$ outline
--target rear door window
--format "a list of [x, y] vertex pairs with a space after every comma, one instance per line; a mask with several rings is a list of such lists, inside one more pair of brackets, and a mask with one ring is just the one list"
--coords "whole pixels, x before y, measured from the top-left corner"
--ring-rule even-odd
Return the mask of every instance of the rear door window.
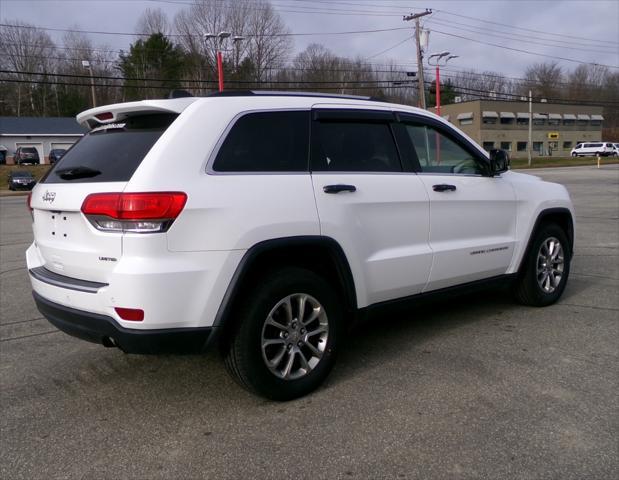
[[258, 112], [245, 114], [236, 121], [223, 142], [213, 163], [212, 169], [217, 172], [308, 172], [309, 124], [309, 111], [274, 111], [272, 112]]
[[390, 125], [387, 121], [368, 121], [362, 119], [358, 121], [352, 120], [315, 121], [313, 127], [312, 156], [312, 171], [359, 172], [402, 172], [402, 167]]
[[75, 183], [98, 182], [114, 182], [129, 181], [132, 176], [146, 155], [167, 128], [176, 118], [177, 114], [153, 114], [131, 117], [116, 124], [106, 125], [94, 129], [79, 141], [60, 159], [43, 179], [41, 183]]

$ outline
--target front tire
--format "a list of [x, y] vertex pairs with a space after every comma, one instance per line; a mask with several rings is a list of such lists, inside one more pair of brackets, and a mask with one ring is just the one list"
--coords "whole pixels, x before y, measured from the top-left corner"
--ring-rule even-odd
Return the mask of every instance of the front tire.
[[523, 262], [519, 276], [516, 282], [515, 295], [519, 302], [526, 305], [542, 307], [555, 303], [561, 296], [565, 288], [569, 274], [570, 268], [571, 252], [567, 237], [564, 231], [557, 224], [548, 224], [541, 227], [536, 233], [526, 257]]
[[242, 386], [252, 392], [272, 400], [285, 401], [304, 396], [319, 387], [328, 375], [335, 362], [343, 315], [342, 309], [333, 288], [327, 281], [310, 270], [290, 267], [274, 270], [250, 289], [246, 289], [238, 313], [239, 323], [230, 341], [224, 358], [227, 369]]

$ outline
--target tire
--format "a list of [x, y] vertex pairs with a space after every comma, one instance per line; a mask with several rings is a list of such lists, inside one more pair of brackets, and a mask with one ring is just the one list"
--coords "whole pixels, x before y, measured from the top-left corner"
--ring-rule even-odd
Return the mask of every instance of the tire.
[[[552, 223], [541, 226], [535, 234], [533, 241], [523, 261], [515, 287], [515, 297], [522, 304], [541, 307], [553, 304], [561, 297], [566, 285], [570, 270], [571, 251], [566, 234], [558, 225]], [[559, 249], [558, 251], [555, 242], [559, 242]], [[551, 242], [555, 243], [554, 249]]]
[[577, 157], [578, 155], [578, 154], [574, 152], [571, 156], [573, 157]]
[[[251, 288], [245, 289], [238, 311], [238, 324], [225, 350], [224, 359], [227, 369], [240, 385], [252, 392], [272, 400], [287, 401], [306, 395], [319, 387], [328, 375], [334, 365], [343, 321], [343, 311], [333, 288], [327, 281], [310, 270], [288, 267], [270, 272]], [[299, 318], [307, 320], [317, 316], [304, 326], [303, 321], [294, 322], [299, 316], [301, 297], [305, 299], [303, 313]], [[266, 342], [271, 344], [263, 348]], [[271, 360], [271, 366], [266, 365]]]

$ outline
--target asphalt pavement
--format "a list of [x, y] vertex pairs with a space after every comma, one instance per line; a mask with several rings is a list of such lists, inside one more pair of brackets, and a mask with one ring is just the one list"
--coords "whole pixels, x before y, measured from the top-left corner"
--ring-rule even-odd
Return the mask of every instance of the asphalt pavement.
[[567, 185], [577, 210], [576, 252], [567, 289], [559, 304], [538, 310], [513, 303], [508, 292], [492, 291], [375, 320], [353, 331], [326, 386], [309, 396], [289, 403], [273, 403], [248, 394], [230, 379], [216, 353], [191, 356], [134, 356], [75, 339], [55, 330], [38, 312], [31, 297], [24, 253], [32, 238], [25, 197], [0, 197], [0, 477], [6, 479], [72, 478], [87, 479], [367, 478], [422, 479], [614, 479], [619, 478], [619, 167], [534, 170], [535, 175]]

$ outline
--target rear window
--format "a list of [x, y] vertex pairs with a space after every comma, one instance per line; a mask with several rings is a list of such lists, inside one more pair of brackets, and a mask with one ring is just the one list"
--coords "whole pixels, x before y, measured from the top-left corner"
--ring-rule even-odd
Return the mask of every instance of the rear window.
[[132, 176], [146, 155], [169, 125], [176, 119], [177, 114], [152, 114], [132, 117], [118, 123], [93, 129], [64, 154], [61, 158], [41, 181], [43, 183], [68, 183], [111, 182], [128, 181]]
[[22, 148], [21, 152], [22, 151], [24, 153], [38, 153], [36, 149], [32, 147], [27, 147], [29, 148]]
[[18, 171], [19, 172], [12, 172], [12, 176], [15, 178], [19, 177], [22, 178], [31, 178], [33, 177], [31, 173]]

